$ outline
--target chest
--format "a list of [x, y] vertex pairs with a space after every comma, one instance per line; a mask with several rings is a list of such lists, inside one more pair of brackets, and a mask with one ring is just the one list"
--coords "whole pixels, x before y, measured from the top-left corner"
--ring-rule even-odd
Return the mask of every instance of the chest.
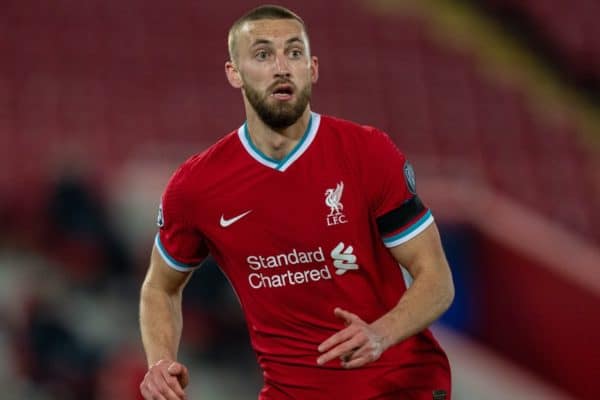
[[212, 203], [207, 207], [212, 223], [203, 227], [211, 252], [234, 286], [244, 304], [260, 303], [260, 309], [272, 309], [271, 305], [285, 303], [287, 309], [294, 310], [296, 316], [307, 314], [306, 318], [313, 318], [320, 313], [329, 313], [323, 304], [333, 304], [344, 298], [353, 298], [355, 292], [368, 293], [374, 270], [368, 260], [372, 254], [373, 240], [368, 203], [355, 173], [345, 162], [328, 161], [304, 165], [300, 168], [291, 168], [285, 173], [266, 171], [240, 171], [238, 179], [231, 179], [226, 190], [216, 192]]

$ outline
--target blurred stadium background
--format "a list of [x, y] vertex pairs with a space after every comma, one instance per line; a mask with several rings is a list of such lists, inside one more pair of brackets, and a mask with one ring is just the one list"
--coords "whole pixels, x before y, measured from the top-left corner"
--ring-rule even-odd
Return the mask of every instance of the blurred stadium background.
[[[600, 30], [598, 0], [328, 0], [282, 1], [304, 17], [310, 30], [313, 53], [320, 57], [321, 79], [314, 89], [313, 109], [386, 129], [416, 166], [421, 194], [437, 215], [458, 292], [454, 305], [434, 328], [454, 365], [454, 399], [592, 399], [600, 389]], [[0, 395], [1, 399], [140, 399], [137, 387], [146, 369], [137, 327], [137, 297], [155, 230], [155, 215], [162, 189], [175, 166], [243, 122], [241, 95], [228, 86], [223, 73], [227, 30], [234, 19], [258, 3], [240, 0], [210, 1], [0, 0], [0, 290]], [[190, 398], [228, 400], [255, 399], [261, 382], [237, 301], [216, 267], [209, 261], [193, 278], [185, 293], [185, 324], [181, 351], [192, 372]]]

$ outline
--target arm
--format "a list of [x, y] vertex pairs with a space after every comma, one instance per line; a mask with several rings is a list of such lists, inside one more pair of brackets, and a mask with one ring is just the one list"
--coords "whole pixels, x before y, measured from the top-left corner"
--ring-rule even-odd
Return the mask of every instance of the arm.
[[391, 253], [398, 262], [407, 268], [414, 280], [412, 285], [404, 294], [394, 308], [369, 325], [356, 315], [336, 307], [335, 315], [345, 320], [347, 327], [333, 335], [319, 346], [319, 351], [327, 352], [317, 359], [320, 365], [338, 357], [342, 358], [342, 365], [348, 368], [355, 368], [378, 359], [387, 348], [423, 330], [441, 315], [450, 305], [454, 297], [454, 289], [450, 269], [444, 254], [436, 225], [433, 223], [420, 234], [407, 242], [390, 249]]
[[409, 241], [390, 250], [395, 259], [408, 270], [413, 278], [413, 282], [394, 308], [373, 323], [373, 329], [380, 333], [384, 338], [384, 347], [386, 348], [399, 342], [425, 329], [448, 309], [454, 299], [454, 287], [450, 269], [442, 248], [438, 230], [434, 222], [419, 235]]
[[140, 387], [145, 399], [160, 399], [177, 400], [186, 398], [183, 389], [187, 384], [187, 369], [181, 364], [175, 362], [182, 328], [181, 298], [183, 289], [191, 275], [191, 271], [186, 273], [177, 271], [167, 265], [154, 245], [151, 257], [150, 265], [141, 289], [140, 302], [140, 329], [149, 369]]

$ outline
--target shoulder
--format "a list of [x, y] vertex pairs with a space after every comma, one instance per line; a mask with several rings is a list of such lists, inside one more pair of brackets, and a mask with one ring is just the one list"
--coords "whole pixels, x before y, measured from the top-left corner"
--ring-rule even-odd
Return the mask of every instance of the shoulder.
[[344, 143], [355, 146], [358, 150], [365, 151], [371, 150], [376, 151], [382, 148], [394, 148], [395, 145], [387, 133], [380, 129], [369, 125], [365, 125], [344, 119], [326, 115], [321, 116], [321, 123], [322, 129], [326, 130], [328, 134], [337, 138]]
[[321, 125], [326, 128], [339, 133], [348, 133], [356, 135], [367, 134], [372, 131], [377, 129], [367, 125], [363, 125], [356, 122], [341, 118], [333, 116], [327, 115], [321, 115]]

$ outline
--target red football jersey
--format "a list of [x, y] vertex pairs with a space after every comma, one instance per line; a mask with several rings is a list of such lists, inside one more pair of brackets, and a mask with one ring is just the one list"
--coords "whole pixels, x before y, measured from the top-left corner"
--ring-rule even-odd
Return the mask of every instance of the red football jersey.
[[450, 390], [449, 363], [443, 351], [428, 329], [388, 349], [379, 360], [354, 370], [345, 370], [337, 359], [323, 366], [317, 366], [318, 344], [344, 327], [343, 322], [334, 316], [333, 309], [340, 306], [371, 323], [395, 306], [406, 289], [401, 269], [386, 247], [396, 246], [417, 235], [434, 221], [431, 213], [416, 196], [414, 174], [406, 159], [384, 132], [312, 112], [309, 126], [297, 146], [282, 160], [270, 159], [252, 144], [246, 124], [223, 138], [204, 152], [189, 159], [173, 175], [163, 195], [156, 245], [167, 263], [175, 269], [187, 271], [196, 267], [210, 251], [232, 284], [243, 308], [253, 347], [263, 371], [265, 384], [259, 399], [354, 399], [430, 399], [434, 390]]

